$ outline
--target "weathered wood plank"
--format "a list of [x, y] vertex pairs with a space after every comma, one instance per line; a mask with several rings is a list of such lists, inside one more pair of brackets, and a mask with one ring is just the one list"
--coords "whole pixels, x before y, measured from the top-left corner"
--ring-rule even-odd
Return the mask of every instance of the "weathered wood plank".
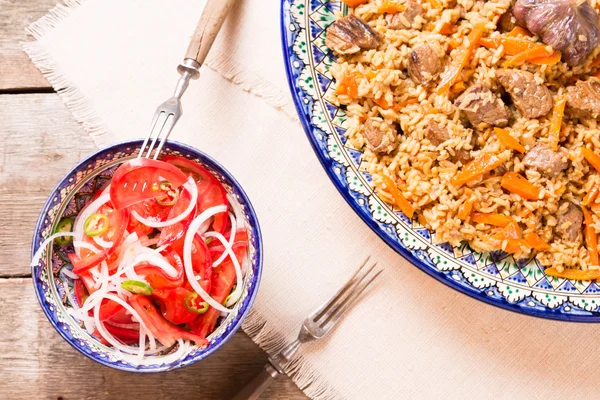
[[[180, 370], [158, 374], [135, 374], [123, 372], [104, 367], [90, 360], [68, 345], [54, 330], [44, 316], [35, 297], [31, 279], [0, 279], [0, 308], [6, 311], [0, 319], [0, 392], [3, 399], [108, 399], [228, 399], [259, 372], [266, 361], [266, 355], [243, 333], [238, 333], [220, 350], [198, 364]], [[263, 398], [268, 399], [306, 399], [289, 378], [285, 377], [276, 381]]]
[[50, 88], [49, 84], [22, 50], [21, 43], [32, 40], [25, 32], [25, 27], [41, 17], [59, 1], [55, 0], [0, 0], [0, 90], [12, 90], [38, 88]]
[[57, 94], [0, 95], [0, 124], [2, 131], [0, 138], [0, 216], [0, 258], [0, 276], [5, 277], [13, 275], [21, 276], [29, 273], [29, 254], [32, 234], [40, 210], [48, 195], [61, 178], [80, 160], [97, 149], [91, 139], [73, 119]]

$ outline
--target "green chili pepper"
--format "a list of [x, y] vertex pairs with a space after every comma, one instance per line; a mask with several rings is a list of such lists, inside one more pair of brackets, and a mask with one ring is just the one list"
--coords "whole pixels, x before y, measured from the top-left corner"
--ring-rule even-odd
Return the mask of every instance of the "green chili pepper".
[[[53, 233], [72, 232], [73, 227], [74, 223], [74, 218], [67, 217], [60, 220], [55, 229]], [[73, 238], [70, 236], [65, 236], [61, 237], [58, 237], [53, 241], [60, 246], [65, 245], [71, 242]]]
[[135, 294], [139, 294], [149, 296], [153, 293], [153, 288], [147, 283], [135, 280], [127, 280], [122, 283], [121, 287], [126, 290], [130, 292]]
[[198, 302], [199, 295], [194, 292], [187, 295], [184, 301], [186, 308], [190, 311], [198, 314], [202, 314], [206, 312], [209, 308], [208, 302]]
[[159, 187], [165, 194], [156, 198], [157, 204], [164, 206], [171, 206], [175, 205], [179, 197], [180, 192], [178, 188], [173, 189], [171, 184], [167, 180], [160, 183]]
[[91, 214], [86, 220], [84, 224], [84, 232], [87, 236], [92, 237], [100, 235], [105, 232], [109, 226], [109, 220], [107, 216], [102, 214]]

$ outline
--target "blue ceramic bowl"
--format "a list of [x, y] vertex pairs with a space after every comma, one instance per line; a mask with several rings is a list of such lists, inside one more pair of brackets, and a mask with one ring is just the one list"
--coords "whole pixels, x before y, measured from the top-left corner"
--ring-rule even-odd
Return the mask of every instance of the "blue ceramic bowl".
[[[231, 312], [208, 338], [209, 344], [205, 348], [192, 347], [181, 356], [175, 359], [171, 357], [158, 357], [146, 365], [137, 366], [131, 363], [118, 351], [104, 345], [87, 333], [67, 311], [70, 306], [63, 285], [73, 286], [72, 280], [65, 275], [64, 271], [72, 268], [66, 254], [73, 251], [72, 245], [48, 247], [38, 265], [32, 268], [33, 283], [40, 304], [50, 323], [65, 340], [84, 355], [99, 363], [117, 369], [135, 372], [156, 372], [172, 370], [198, 362], [215, 351], [234, 335], [247, 315], [257, 293], [262, 269], [262, 241], [257, 217], [247, 196], [233, 176], [213, 159], [198, 150], [183, 144], [169, 141], [161, 153], [165, 155], [177, 155], [198, 162], [209, 170], [223, 185], [229, 194], [235, 197], [241, 206], [249, 232], [249, 267], [246, 272], [242, 297]], [[114, 145], [99, 151], [81, 162], [65, 176], [52, 192], [42, 210], [35, 229], [32, 246], [32, 257], [44, 240], [51, 235], [59, 221], [64, 217], [75, 216], [90, 199], [95, 191], [105, 185], [121, 163], [136, 156], [142, 141], [133, 141]]]

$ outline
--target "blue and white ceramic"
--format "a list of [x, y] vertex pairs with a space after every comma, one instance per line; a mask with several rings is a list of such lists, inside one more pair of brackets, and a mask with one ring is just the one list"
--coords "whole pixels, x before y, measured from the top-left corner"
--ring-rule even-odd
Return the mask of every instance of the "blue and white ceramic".
[[[242, 297], [233, 310], [208, 338], [210, 344], [204, 348], [193, 347], [178, 359], [165, 362], [158, 358], [147, 365], [137, 366], [125, 360], [121, 353], [105, 345], [89, 334], [85, 330], [68, 312], [69, 304], [64, 288], [65, 283], [72, 288], [73, 281], [62, 271], [72, 268], [66, 254], [73, 251], [72, 244], [65, 246], [49, 246], [44, 253], [39, 265], [32, 268], [33, 281], [38, 299], [49, 321], [66, 341], [89, 358], [107, 366], [122, 370], [137, 372], [155, 372], [171, 370], [192, 364], [208, 356], [222, 346], [237, 330], [248, 313], [258, 290], [262, 267], [262, 246], [260, 229], [256, 215], [247, 196], [237, 181], [221, 165], [205, 154], [186, 145], [170, 141], [165, 146], [161, 154], [178, 155], [200, 163], [208, 169], [224, 186], [229, 194], [235, 197], [241, 206], [249, 232], [249, 267], [246, 272]], [[32, 248], [32, 257], [44, 240], [51, 235], [60, 220], [64, 217], [75, 217], [92, 197], [95, 191], [105, 186], [118, 166], [124, 161], [136, 157], [142, 141], [133, 141], [114, 145], [99, 151], [83, 161], [72, 170], [65, 177], [55, 188], [43, 207], [34, 232]]]
[[378, 197], [370, 184], [371, 178], [361, 167], [361, 151], [352, 147], [345, 137], [347, 116], [344, 111], [326, 100], [337, 87], [329, 70], [335, 58], [325, 44], [325, 28], [335, 20], [335, 12], [347, 12], [346, 6], [338, 0], [282, 0], [281, 28], [283, 49], [289, 83], [298, 112], [308, 138], [330, 178], [341, 194], [361, 218], [391, 247], [424, 272], [451, 287], [476, 299], [510, 310], [540, 317], [572, 321], [600, 322], [600, 285], [589, 281], [576, 281], [546, 276], [543, 268], [534, 260], [514, 260], [512, 256], [503, 252], [477, 253], [466, 244], [456, 247], [435, 241], [432, 234], [415, 220], [411, 220]]

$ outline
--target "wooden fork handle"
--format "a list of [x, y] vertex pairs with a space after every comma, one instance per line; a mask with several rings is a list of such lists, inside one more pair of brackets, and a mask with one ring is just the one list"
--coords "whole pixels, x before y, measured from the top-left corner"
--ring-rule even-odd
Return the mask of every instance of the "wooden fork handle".
[[208, 0], [203, 11], [199, 22], [193, 35], [184, 58], [194, 60], [200, 65], [202, 65], [226, 17], [228, 12], [231, 8], [236, 0]]

